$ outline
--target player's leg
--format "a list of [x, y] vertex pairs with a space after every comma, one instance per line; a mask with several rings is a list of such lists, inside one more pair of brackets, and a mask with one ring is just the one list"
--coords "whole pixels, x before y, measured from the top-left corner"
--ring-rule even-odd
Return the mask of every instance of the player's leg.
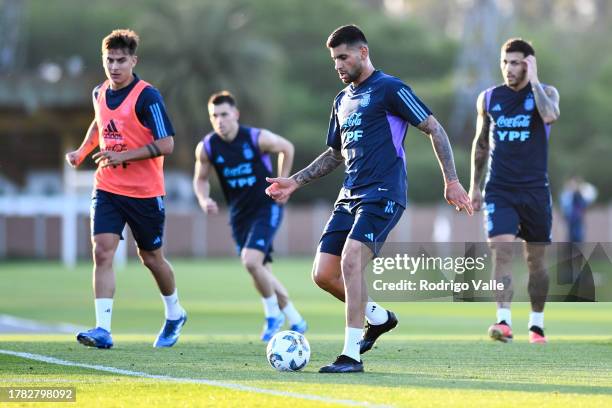
[[552, 203], [549, 188], [539, 189], [527, 190], [521, 195], [523, 203], [520, 213], [521, 221], [521, 230], [519, 236], [525, 240], [524, 253], [529, 273], [528, 288], [531, 304], [531, 309], [528, 326], [530, 343], [543, 344], [548, 341], [544, 333], [544, 309], [549, 287], [549, 278], [545, 261], [547, 244], [551, 241], [552, 219]]
[[502, 191], [487, 189], [485, 196], [485, 223], [492, 254], [493, 270], [493, 279], [503, 284], [505, 289], [495, 292], [497, 306], [496, 317], [496, 323], [489, 327], [488, 333], [491, 338], [502, 342], [510, 342], [513, 338], [511, 327], [512, 323], [511, 311], [510, 307], [513, 295], [512, 262], [514, 249], [513, 244], [519, 229], [519, 217], [515, 208], [514, 195]]
[[[341, 256], [329, 253], [318, 251], [315, 256], [312, 272], [312, 278], [316, 285], [329, 293], [344, 303], [345, 298], [344, 287], [344, 282], [341, 269]], [[346, 240], [348, 230], [342, 239], [342, 245]]]
[[278, 301], [275, 294], [274, 285], [269, 273], [264, 266], [265, 253], [257, 249], [255, 249], [244, 247], [241, 251], [240, 256], [242, 264], [251, 276], [254, 286], [263, 299], [274, 297], [274, 302], [278, 307]]
[[277, 297], [279, 306], [282, 312], [289, 322], [290, 330], [299, 332], [303, 334], [308, 330], [308, 325], [306, 321], [302, 316], [294, 305], [290, 298], [287, 290], [284, 286], [272, 272], [271, 265], [269, 262], [264, 265], [268, 271], [274, 287], [274, 291]]
[[171, 347], [177, 342], [182, 328], [187, 320], [187, 315], [180, 303], [176, 286], [174, 270], [163, 254], [163, 237], [165, 217], [165, 209], [162, 197], [145, 198], [141, 199], [125, 197], [120, 200], [125, 214], [138, 248], [138, 255], [143, 265], [150, 271], [158, 286], [165, 310], [165, 321], [154, 343], [154, 347]]
[[111, 333], [111, 325], [113, 302], [115, 290], [115, 276], [113, 268], [113, 260], [125, 223], [124, 219], [116, 206], [113, 195], [96, 189], [92, 198], [91, 213], [92, 248], [93, 264], [93, 287], [95, 298], [95, 308], [96, 324], [95, 328], [77, 334], [77, 341], [87, 346], [102, 348], [110, 348], [113, 344]]
[[274, 283], [271, 275], [264, 266], [264, 262], [266, 255], [260, 250], [246, 247], [241, 250], [241, 260], [244, 266], [252, 277], [255, 287], [261, 296], [264, 309], [265, 321], [263, 329], [260, 337], [262, 341], [269, 341], [280, 329], [284, 323], [285, 317], [280, 308], [277, 297], [275, 292]]
[[531, 309], [528, 326], [530, 342], [535, 343], [542, 344], [547, 342], [544, 332], [544, 309], [549, 287], [549, 278], [545, 262], [546, 245], [535, 243], [529, 243], [525, 242], [525, 253], [529, 272], [528, 289], [531, 305]]
[[113, 267], [114, 256], [120, 240], [120, 236], [112, 233], [103, 233], [92, 236], [92, 249], [94, 265], [93, 272], [93, 285], [95, 297], [97, 299], [105, 298], [112, 299], [115, 293], [115, 275]]
[[286, 307], [289, 302], [291, 301], [289, 295], [288, 291], [286, 288], [274, 274], [271, 266], [268, 262], [263, 266], [269, 274], [273, 286], [273, 290], [277, 298], [279, 307], [282, 309]]
[[514, 291], [513, 286], [512, 273], [513, 243], [517, 237], [511, 234], [502, 234], [490, 238], [489, 242], [492, 254], [493, 270], [493, 279], [503, 284], [503, 290], [495, 291], [496, 302], [497, 306], [496, 319], [496, 323], [490, 327], [488, 333], [491, 338], [503, 342], [512, 342], [513, 336], [511, 328], [512, 324], [511, 311], [511, 303]]
[[187, 320], [187, 313], [181, 305], [179, 301], [178, 294], [175, 283], [175, 277], [173, 269], [171, 265], [164, 256], [162, 247], [156, 249], [148, 250], [142, 248], [138, 248], [138, 254], [144, 266], [150, 271], [156, 282], [159, 289], [164, 304], [165, 312], [165, 321], [154, 343], [154, 347], [171, 347], [177, 342], [182, 328]]
[[319, 372], [332, 373], [360, 372], [364, 369], [359, 355], [371, 348], [380, 335], [396, 327], [397, 321], [393, 313], [385, 311], [386, 317], [384, 323], [379, 325], [367, 325], [364, 333], [363, 326], [368, 302], [367, 287], [365, 279], [365, 268], [372, 258], [377, 254], [389, 233], [399, 220], [404, 209], [391, 201], [378, 203], [370, 203], [362, 204], [357, 210], [354, 224], [344, 245], [341, 257], [341, 269], [345, 290], [346, 315], [345, 340], [342, 353], [332, 364], [322, 367]]
[[[339, 300], [345, 302], [345, 292], [344, 281], [341, 269], [341, 254], [346, 241], [355, 221], [355, 217], [346, 210], [341, 205], [337, 205], [323, 232], [313, 265], [312, 274], [313, 281], [322, 289], [331, 294]], [[390, 315], [385, 309], [369, 298], [365, 308], [365, 313], [368, 324], [368, 327], [378, 326], [387, 322]], [[369, 350], [373, 344], [368, 345], [368, 342], [363, 343], [361, 352], [363, 353]], [[393, 321], [396, 317], [391, 313]]]
[[360, 356], [360, 342], [362, 338], [365, 315], [365, 306], [367, 302], [367, 291], [364, 273], [364, 269], [372, 255], [372, 251], [362, 243], [353, 239], [348, 238], [345, 243], [341, 257], [341, 268], [345, 289], [345, 334], [343, 350], [334, 362], [320, 368], [319, 373], [339, 373], [362, 372], [363, 366]]

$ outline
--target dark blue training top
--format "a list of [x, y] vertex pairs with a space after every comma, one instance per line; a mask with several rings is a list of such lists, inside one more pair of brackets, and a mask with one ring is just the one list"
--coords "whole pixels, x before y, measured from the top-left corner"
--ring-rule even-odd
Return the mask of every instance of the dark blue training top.
[[226, 200], [230, 208], [230, 222], [239, 223], [250, 217], [264, 206], [275, 202], [264, 192], [268, 184], [265, 177], [272, 177], [272, 167], [270, 155], [260, 152], [259, 141], [260, 129], [240, 126], [236, 137], [230, 142], [224, 141], [216, 132], [211, 132], [203, 138], [204, 145], [207, 155], [217, 174]]
[[409, 124], [416, 126], [425, 120], [431, 113], [407, 85], [397, 78], [376, 70], [373, 74], [357, 87], [349, 85], [338, 94], [334, 101], [327, 138], [327, 145], [342, 152], [346, 164], [345, 179], [337, 200], [359, 200], [366, 202], [384, 199], [392, 200], [404, 207], [406, 206], [407, 184], [403, 144]]
[[[169, 136], [173, 136], [175, 133], [171, 122], [166, 112], [165, 106], [161, 95], [157, 89], [151, 86], [147, 86], [141, 93], [137, 99], [136, 106], [136, 114], [141, 124], [152, 131], [155, 140]], [[115, 91], [108, 87], [106, 94], [107, 105], [109, 109], [116, 109], [124, 100], [140, 79], [135, 73], [134, 80], [126, 87]], [[94, 88], [93, 93], [94, 103], [97, 98], [101, 84]]]
[[485, 109], [490, 118], [491, 123], [489, 136], [490, 146], [489, 172], [487, 178], [486, 187], [516, 187], [527, 188], [548, 186], [547, 162], [548, 156], [548, 142], [550, 130], [550, 125], [545, 124], [537, 110], [530, 82], [522, 90], [515, 91], [505, 85], [501, 85], [487, 89], [485, 93]]

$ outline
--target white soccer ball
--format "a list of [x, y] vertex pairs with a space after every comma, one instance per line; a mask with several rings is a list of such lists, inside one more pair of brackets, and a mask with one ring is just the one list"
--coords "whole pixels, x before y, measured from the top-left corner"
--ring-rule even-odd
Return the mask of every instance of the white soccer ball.
[[281, 331], [272, 337], [267, 346], [266, 352], [268, 361], [272, 367], [279, 371], [298, 371], [305, 367], [309, 361], [310, 357], [310, 347], [306, 337], [295, 331]]

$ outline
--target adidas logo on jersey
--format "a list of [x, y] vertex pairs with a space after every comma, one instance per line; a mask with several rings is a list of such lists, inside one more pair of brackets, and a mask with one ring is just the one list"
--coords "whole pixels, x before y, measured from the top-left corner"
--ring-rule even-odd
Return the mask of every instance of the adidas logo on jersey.
[[260, 239], [256, 241], [256, 244], [259, 246], [263, 246], [261, 247], [265, 246], [265, 241], [262, 239]]
[[374, 237], [373, 233], [368, 233], [363, 235], [365, 236], [365, 237], [371, 241], [373, 241]]
[[103, 137], [107, 139], [122, 139], [121, 133], [118, 130], [113, 120], [111, 119], [107, 126], [104, 129], [103, 133]]
[[492, 111], [501, 111], [501, 107], [500, 104], [496, 104], [491, 110]]
[[219, 164], [224, 163], [224, 160], [222, 156], [218, 156], [218, 158], [214, 161]]

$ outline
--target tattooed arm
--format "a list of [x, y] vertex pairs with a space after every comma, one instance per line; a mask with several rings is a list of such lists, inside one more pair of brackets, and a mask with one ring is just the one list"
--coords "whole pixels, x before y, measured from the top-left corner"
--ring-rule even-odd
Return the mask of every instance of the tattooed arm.
[[482, 203], [481, 183], [485, 170], [489, 155], [489, 133], [491, 122], [485, 107], [485, 92], [482, 92], [477, 99], [477, 114], [476, 133], [472, 143], [471, 160], [471, 179], [469, 192], [473, 207], [477, 211], [481, 209]]
[[425, 120], [418, 125], [418, 128], [429, 136], [435, 153], [444, 177], [445, 183], [445, 189], [444, 196], [447, 202], [455, 207], [459, 211], [465, 209], [468, 214], [472, 215], [472, 207], [470, 199], [459, 181], [456, 172], [452, 150], [448, 137], [444, 129], [433, 115], [429, 115]]
[[433, 148], [437, 158], [445, 180], [447, 184], [458, 180], [455, 167], [452, 151], [448, 137], [444, 129], [434, 116], [430, 115], [422, 122], [418, 126], [418, 128], [429, 136], [431, 140]]
[[539, 83], [532, 84], [532, 89], [534, 96], [536, 106], [540, 115], [546, 124], [550, 124], [556, 121], [560, 117], [559, 102], [559, 93], [553, 86], [545, 86]]
[[318, 157], [308, 166], [292, 176], [288, 178], [267, 178], [266, 180], [272, 184], [266, 189], [266, 193], [277, 202], [285, 202], [293, 192], [302, 186], [314, 180], [324, 176], [330, 173], [339, 166], [344, 161], [340, 151], [330, 147]]
[[337, 168], [344, 161], [340, 151], [330, 147], [330, 148], [323, 153], [318, 157], [308, 166], [291, 177], [291, 179], [295, 180], [300, 187], [310, 182], [315, 179], [325, 176]]
[[536, 58], [532, 55], [531, 55], [522, 60], [526, 66], [528, 78], [531, 84], [536, 106], [540, 115], [546, 124], [554, 123], [560, 116], [559, 101], [559, 93], [553, 86], [545, 86], [540, 83], [538, 76]]

